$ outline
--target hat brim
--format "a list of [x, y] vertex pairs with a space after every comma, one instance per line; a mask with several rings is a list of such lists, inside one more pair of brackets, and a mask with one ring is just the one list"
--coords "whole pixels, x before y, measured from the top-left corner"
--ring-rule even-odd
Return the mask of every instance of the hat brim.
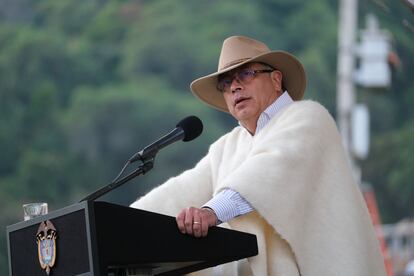
[[294, 101], [302, 99], [306, 88], [306, 76], [304, 68], [297, 58], [287, 52], [281, 51], [273, 51], [266, 53], [248, 59], [219, 71], [197, 79], [192, 82], [190, 86], [192, 93], [201, 100], [211, 106], [223, 112], [229, 112], [222, 93], [217, 88], [217, 81], [219, 75], [232, 70], [247, 63], [256, 62], [262, 62], [267, 64], [282, 72], [282, 82], [284, 87], [288, 92]]

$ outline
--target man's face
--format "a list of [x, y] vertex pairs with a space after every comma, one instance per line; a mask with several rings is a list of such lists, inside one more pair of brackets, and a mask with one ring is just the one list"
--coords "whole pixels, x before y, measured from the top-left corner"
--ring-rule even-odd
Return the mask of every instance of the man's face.
[[[271, 72], [263, 71], [269, 68], [262, 64], [258, 63], [252, 63], [245, 66], [229, 72], [219, 78], [226, 78], [227, 75], [231, 78], [227, 78], [227, 86], [223, 93], [224, 99], [231, 114], [246, 127], [251, 131], [255, 130], [257, 121], [261, 113], [281, 95], [281, 89], [282, 75], [280, 71], [275, 70]], [[248, 75], [249, 77], [240, 79], [236, 76], [243, 76]], [[253, 130], [248, 127], [253, 126]], [[256, 70], [260, 70], [255, 73], [253, 72]]]

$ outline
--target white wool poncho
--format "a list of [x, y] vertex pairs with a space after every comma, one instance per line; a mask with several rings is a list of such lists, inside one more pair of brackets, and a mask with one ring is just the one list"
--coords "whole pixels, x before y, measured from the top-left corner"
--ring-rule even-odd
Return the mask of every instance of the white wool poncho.
[[299, 101], [290, 105], [277, 114], [258, 134], [252, 136], [242, 127], [238, 126], [212, 144], [207, 155], [193, 168], [169, 180], [132, 204], [133, 207], [176, 216], [180, 210], [191, 206], [200, 207], [224, 188], [229, 188], [238, 192], [254, 207], [255, 211], [236, 218], [228, 222], [230, 228], [255, 234], [258, 240], [259, 254], [247, 260], [253, 275], [295, 275], [310, 276], [332, 275], [357, 276], [381, 276], [386, 274], [378, 242], [365, 203], [358, 187], [354, 182], [335, 123], [325, 108], [313, 101]]

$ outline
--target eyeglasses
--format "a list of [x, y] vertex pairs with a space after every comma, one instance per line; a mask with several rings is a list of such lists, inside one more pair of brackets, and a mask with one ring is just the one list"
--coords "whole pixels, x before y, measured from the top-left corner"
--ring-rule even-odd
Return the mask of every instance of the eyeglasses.
[[255, 70], [248, 68], [247, 68], [237, 72], [232, 75], [228, 75], [220, 76], [219, 77], [217, 85], [217, 89], [221, 92], [225, 92], [230, 90], [230, 86], [235, 78], [240, 84], [246, 84], [250, 82], [257, 74], [264, 73], [269, 73], [275, 71], [275, 69], [267, 69]]

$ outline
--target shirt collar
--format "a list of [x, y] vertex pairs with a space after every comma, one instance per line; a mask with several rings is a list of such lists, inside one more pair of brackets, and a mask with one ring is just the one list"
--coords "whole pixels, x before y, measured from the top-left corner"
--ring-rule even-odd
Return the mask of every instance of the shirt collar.
[[[262, 112], [258, 119], [255, 134], [256, 134], [264, 128], [271, 119], [285, 107], [293, 103], [293, 99], [290, 96], [287, 91], [283, 91], [285, 92], [280, 96], [269, 106]], [[239, 125], [243, 127], [243, 125], [239, 121]]]

